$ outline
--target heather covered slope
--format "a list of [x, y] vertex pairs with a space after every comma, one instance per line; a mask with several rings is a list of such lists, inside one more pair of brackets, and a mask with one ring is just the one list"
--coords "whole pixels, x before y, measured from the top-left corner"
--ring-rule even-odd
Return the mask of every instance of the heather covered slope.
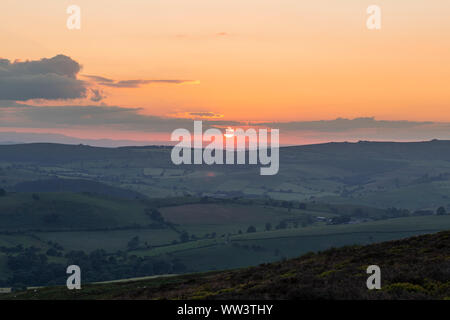
[[[188, 299], [450, 299], [450, 230], [436, 234], [424, 235], [401, 240], [363, 246], [354, 246], [328, 250], [316, 254], [311, 253], [295, 259], [238, 270], [142, 280], [105, 284], [85, 285], [81, 291], [73, 292], [61, 287], [47, 288], [8, 295], [2, 298], [35, 299]], [[381, 267], [382, 290], [369, 291], [366, 286], [366, 267], [375, 264]]]

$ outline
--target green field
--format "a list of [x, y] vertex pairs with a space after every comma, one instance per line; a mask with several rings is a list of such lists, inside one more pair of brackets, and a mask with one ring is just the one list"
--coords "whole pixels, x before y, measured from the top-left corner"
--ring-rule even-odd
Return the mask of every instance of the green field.
[[36, 193], [38, 199], [33, 199], [33, 194], [27, 193], [13, 193], [0, 198], [0, 231], [50, 230], [93, 229], [102, 229], [126, 227], [136, 225], [146, 226], [153, 222], [145, 213], [146, 205], [138, 201], [110, 198], [110, 197], [76, 193]]
[[318, 236], [324, 236], [336, 234], [371, 233], [384, 233], [411, 232], [430, 233], [442, 230], [450, 229], [450, 215], [443, 216], [429, 216], [411, 217], [391, 219], [357, 224], [351, 224], [331, 226], [322, 226], [299, 229], [276, 230], [268, 232], [251, 234], [239, 235], [232, 238], [238, 240], [247, 241], [245, 240], [271, 239], [287, 237]]
[[231, 236], [227, 242], [225, 238], [194, 241], [182, 244], [171, 245], [149, 250], [142, 250], [133, 252], [141, 256], [156, 256], [168, 254], [179, 259], [189, 267], [191, 271], [201, 271], [234, 268], [280, 260], [282, 258], [293, 257], [311, 251], [319, 251], [334, 247], [357, 244], [359, 245], [404, 238], [412, 236], [446, 230], [450, 230], [450, 216], [433, 216], [429, 217], [414, 217], [400, 218], [350, 225], [328, 226], [314, 226], [305, 228], [280, 230]]
[[[90, 268], [88, 278], [98, 282], [93, 265], [102, 265], [100, 280], [114, 280], [123, 274], [136, 276], [157, 275], [167, 272], [205, 271], [248, 266], [295, 256], [310, 251], [324, 250], [333, 246], [365, 244], [443, 230], [450, 229], [450, 141], [430, 141], [419, 143], [378, 143], [372, 142], [340, 143], [280, 148], [280, 172], [275, 176], [260, 176], [258, 167], [249, 165], [238, 166], [174, 165], [170, 162], [170, 147], [95, 148], [81, 145], [33, 144], [0, 146], [0, 272], [7, 283], [11, 274], [20, 278], [11, 282], [19, 286], [48, 270], [59, 272], [60, 265], [81, 261]], [[28, 275], [26, 267], [15, 273], [6, 266], [15, 264], [20, 267], [33, 263], [41, 264]]]
[[143, 245], [147, 244], [150, 246], [158, 246], [170, 244], [172, 242], [179, 239], [179, 234], [170, 229], [133, 229], [129, 230], [103, 231], [48, 232], [40, 233], [33, 233], [38, 237], [44, 241], [53, 241], [63, 246], [66, 251], [75, 250], [82, 250], [88, 252], [96, 250], [100, 248], [110, 252], [114, 252], [127, 249], [127, 244], [133, 237], [138, 236]]
[[[190, 204], [188, 205], [162, 208], [160, 211], [167, 220], [181, 226], [183, 230], [187, 231], [191, 234], [201, 237], [208, 233], [214, 232], [219, 235], [228, 234], [236, 234], [240, 231], [245, 232], [249, 226], [254, 226], [258, 231], [263, 231], [267, 222], [274, 226], [283, 220], [297, 220], [308, 215], [313, 216], [323, 214], [320, 212], [314, 212], [296, 209], [288, 210], [283, 208], [271, 207], [259, 205], [219, 204]], [[332, 215], [331, 213], [322, 213], [328, 216]]]
[[[94, 299], [185, 300], [211, 299], [216, 300], [264, 300], [268, 299], [279, 300], [373, 300], [414, 300], [448, 300], [450, 296], [450, 288], [448, 284], [448, 262], [450, 258], [450, 231], [412, 237], [396, 241], [391, 241], [363, 246], [346, 246], [338, 249], [332, 248], [322, 252], [306, 254], [295, 258], [248, 268], [243, 268], [232, 270], [171, 276], [144, 277], [126, 280], [82, 285], [82, 290], [68, 290], [63, 286], [53, 286], [4, 294], [0, 299]], [[367, 266], [374, 265], [380, 266], [382, 273], [381, 289], [377, 290], [367, 290]], [[223, 259], [234, 257], [225, 255], [217, 261], [221, 263]]]

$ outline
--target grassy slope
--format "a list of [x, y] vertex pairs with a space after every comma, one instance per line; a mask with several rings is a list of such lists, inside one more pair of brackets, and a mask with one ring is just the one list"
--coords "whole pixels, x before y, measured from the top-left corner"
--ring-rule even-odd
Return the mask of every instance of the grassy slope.
[[290, 237], [315, 236], [328, 236], [338, 234], [379, 233], [416, 232], [415, 231], [424, 233], [448, 229], [450, 229], [450, 215], [434, 216], [428, 216], [408, 217], [382, 220], [356, 224], [326, 225], [314, 227], [294, 229], [276, 230], [270, 232], [245, 234], [234, 237], [234, 240], [255, 240], [274, 239]]
[[361, 245], [403, 238], [411, 236], [450, 229], [450, 215], [444, 216], [410, 217], [371, 222], [352, 225], [324, 226], [315, 226], [303, 228], [279, 230], [231, 236], [228, 243], [225, 238], [209, 239], [171, 245], [148, 250], [142, 250], [131, 252], [139, 256], [156, 256], [169, 253], [179, 259], [193, 271], [201, 271], [237, 268], [268, 262], [277, 261], [284, 257], [291, 258], [307, 252], [323, 250], [333, 247], [357, 244]]
[[[12, 208], [22, 207], [53, 208], [55, 199], [61, 203], [70, 203], [73, 207], [81, 205], [95, 210], [89, 209], [93, 216], [85, 221], [77, 215], [77, 224], [65, 222], [66, 216], [61, 217], [62, 226], [49, 224], [42, 220], [45, 210], [40, 213], [30, 209], [29, 214], [39, 221], [36, 225], [42, 232], [35, 231], [24, 234], [0, 234], [0, 245], [9, 247], [20, 244], [42, 248], [44, 253], [48, 248], [47, 242], [51, 240], [63, 246], [66, 252], [72, 250], [84, 250], [88, 252], [97, 249], [104, 249], [110, 252], [126, 249], [128, 241], [136, 235], [140, 237], [142, 245], [146, 242], [154, 249], [146, 249], [130, 252], [139, 256], [152, 256], [162, 258], [178, 258], [192, 272], [238, 268], [297, 256], [310, 251], [324, 250], [330, 247], [357, 244], [365, 244], [402, 238], [414, 235], [450, 229], [450, 216], [434, 216], [401, 218], [350, 225], [328, 226], [311, 226], [305, 228], [278, 230], [237, 235], [239, 229], [245, 231], [249, 225], [255, 225], [258, 231], [263, 230], [265, 223], [269, 221], [273, 226], [282, 219], [300, 217], [306, 214], [315, 216], [328, 214], [319, 210], [330, 210], [326, 206], [310, 205], [312, 211], [294, 209], [289, 212], [286, 208], [267, 207], [259, 205], [225, 204], [196, 204], [162, 208], [161, 210], [166, 219], [179, 223], [178, 228], [202, 236], [207, 233], [217, 232], [217, 239], [205, 239], [172, 245], [171, 242], [179, 239], [179, 234], [169, 228], [163, 229], [93, 230], [98, 227], [105, 228], [101, 217], [113, 218], [120, 222], [119, 226], [130, 226], [134, 220], [143, 225], [152, 221], [143, 213], [145, 206], [139, 200], [132, 201], [80, 194], [40, 194], [40, 200], [36, 201], [32, 199], [31, 194], [11, 194], [0, 199], [0, 206]], [[88, 225], [91, 230], [77, 231], [81, 223]], [[344, 206], [338, 210], [344, 212], [355, 210], [350, 207]], [[232, 233], [229, 239], [220, 236], [228, 232]], [[102, 223], [90, 223], [96, 219]], [[21, 227], [30, 222], [28, 218]], [[379, 215], [374, 208], [373, 215]], [[0, 265], [0, 272], [6, 269]], [[371, 212], [369, 207], [366, 212]]]
[[[365, 246], [355, 246], [332, 249], [316, 254], [307, 254], [299, 258], [238, 270], [127, 282], [89, 285], [85, 285], [81, 291], [72, 291], [59, 287], [53, 287], [1, 296], [5, 298], [28, 299], [324, 299], [450, 299], [450, 230], [436, 234], [426, 235]], [[366, 267], [374, 264], [381, 267], [382, 290], [369, 291], [366, 286]]]
[[[144, 212], [145, 205], [138, 201], [119, 199], [110, 197], [85, 194], [65, 193], [39, 193], [39, 200], [34, 200], [31, 193], [14, 193], [0, 198], [0, 231], [14, 231], [18, 230], [25, 231], [30, 229], [35, 230], [70, 230], [126, 227], [134, 224], [143, 225], [147, 225], [153, 222]], [[48, 219], [52, 215], [56, 215], [56, 219]]]
[[152, 246], [166, 245], [179, 238], [179, 234], [171, 229], [131, 229], [129, 230], [99, 231], [59, 232], [54, 232], [36, 233], [34, 234], [44, 241], [52, 241], [57, 243], [64, 247], [66, 251], [77, 250], [82, 250], [86, 252], [90, 252], [97, 249], [103, 249], [109, 252], [114, 252], [118, 250], [126, 250], [128, 241], [137, 235], [143, 245], [146, 242]]
[[182, 226], [184, 230], [199, 237], [203, 237], [207, 233], [215, 232], [219, 235], [230, 233], [235, 235], [240, 230], [244, 233], [250, 225], [255, 226], [257, 230], [261, 231], [265, 229], [265, 224], [270, 223], [274, 228], [281, 220], [297, 220], [307, 215], [315, 216], [322, 215], [334, 216], [332, 214], [324, 212], [309, 212], [305, 210], [294, 209], [290, 211], [284, 208], [269, 207], [256, 204], [252, 205], [226, 204], [190, 204], [178, 206], [168, 207], [159, 209], [166, 220]]

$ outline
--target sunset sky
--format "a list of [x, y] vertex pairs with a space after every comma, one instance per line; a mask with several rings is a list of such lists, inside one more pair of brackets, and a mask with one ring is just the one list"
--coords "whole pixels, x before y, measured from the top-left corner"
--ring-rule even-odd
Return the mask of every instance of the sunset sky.
[[[201, 118], [220, 122], [224, 126], [262, 122], [276, 128], [278, 122], [290, 122], [280, 127], [284, 142], [294, 144], [359, 139], [407, 141], [434, 138], [450, 138], [450, 54], [450, 1], [446, 0], [316, 0], [312, 1], [288, 0], [88, 0], [56, 1], [3, 0], [0, 15], [0, 58], [10, 61], [0, 67], [0, 122], [0, 132], [25, 132], [58, 133], [79, 137], [142, 140], [164, 140], [167, 131], [190, 122], [184, 119]], [[52, 58], [58, 55], [66, 56], [59, 65], [70, 64], [69, 58], [83, 67], [63, 76], [69, 78], [70, 85], [82, 86], [80, 95], [70, 93], [62, 99], [49, 94], [37, 99], [28, 99], [31, 95], [20, 96], [22, 82], [31, 87], [35, 77], [24, 79], [23, 62]], [[382, 8], [382, 30], [366, 29], [367, 7], [373, 3]], [[71, 3], [81, 7], [81, 30], [68, 30], [66, 9]], [[348, 127], [336, 129], [336, 118], [348, 119]]]

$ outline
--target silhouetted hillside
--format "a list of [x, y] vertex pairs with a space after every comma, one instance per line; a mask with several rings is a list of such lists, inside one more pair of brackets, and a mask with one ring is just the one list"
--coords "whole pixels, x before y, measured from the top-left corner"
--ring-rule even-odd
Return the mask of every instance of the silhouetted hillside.
[[[76, 292], [57, 287], [19, 293], [4, 297], [26, 299], [56, 299], [60, 298], [89, 299], [261, 299], [450, 299], [450, 230], [436, 234], [419, 236], [397, 241], [393, 241], [365, 246], [353, 246], [327, 250], [317, 254], [306, 254], [299, 258], [240, 270], [192, 275], [130, 282], [90, 285], [85, 285], [81, 291]], [[381, 290], [367, 290], [366, 281], [369, 276], [366, 272], [367, 266], [376, 264], [381, 267]]]
[[[292, 152], [297, 153], [315, 154], [325, 156], [339, 156], [337, 157], [352, 155], [365, 158], [371, 157], [378, 158], [397, 159], [414, 160], [418, 159], [427, 160], [432, 160], [436, 158], [450, 160], [450, 141], [442, 140], [431, 140], [433, 141], [415, 142], [383, 142], [361, 141], [357, 143], [352, 143], [342, 142], [318, 144], [281, 148], [281, 157], [286, 156], [291, 156]], [[114, 148], [94, 147], [87, 145], [72, 145], [49, 143], [31, 143], [29, 144], [5, 145], [0, 145], [0, 150], [1, 160], [6, 161], [25, 161], [38, 162], [42, 161], [59, 162], [93, 159], [113, 159], [128, 158], [131, 154], [135, 157], [140, 155], [145, 158], [149, 155], [142, 151], [161, 150], [165, 150], [170, 157], [171, 146], [164, 146], [124, 147]]]

